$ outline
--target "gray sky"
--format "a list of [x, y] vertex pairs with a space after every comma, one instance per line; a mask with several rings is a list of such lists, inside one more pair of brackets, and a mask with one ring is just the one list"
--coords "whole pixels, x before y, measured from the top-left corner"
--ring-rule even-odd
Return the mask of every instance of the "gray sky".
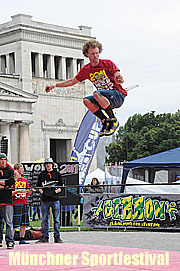
[[180, 0], [104, 0], [100, 1], [94, 0], [89, 1], [79, 0], [50, 0], [52, 1], [36, 0], [27, 1], [21, 0], [16, 0], [12, 5], [12, 0], [0, 0], [1, 8], [0, 24], [11, 20], [11, 16], [20, 13], [28, 14], [33, 16], [32, 20], [59, 25], [76, 28], [80, 25], [92, 26], [92, 35], [96, 37], [103, 45], [104, 49], [101, 57], [113, 60], [115, 64], [119, 67], [125, 80], [124, 87], [136, 83], [141, 86], [129, 92], [124, 104], [116, 113], [122, 126], [127, 121], [128, 117], [137, 113], [143, 114], [153, 110], [157, 113], [165, 113], [169, 112], [174, 113], [180, 108], [180, 12]]

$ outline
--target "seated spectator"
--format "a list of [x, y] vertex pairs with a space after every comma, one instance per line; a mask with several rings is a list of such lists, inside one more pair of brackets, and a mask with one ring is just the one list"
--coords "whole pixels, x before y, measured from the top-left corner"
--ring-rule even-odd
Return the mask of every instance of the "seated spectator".
[[[27, 199], [27, 195], [30, 195], [33, 191], [33, 189], [26, 189], [29, 188], [28, 180], [23, 177], [22, 176], [24, 172], [24, 169], [22, 164], [18, 163], [14, 165], [14, 168], [18, 177], [18, 178], [15, 183], [15, 189], [12, 193], [13, 197], [13, 208], [14, 212], [13, 219], [13, 235], [15, 232], [15, 228], [20, 227], [20, 239], [19, 244], [28, 244], [24, 239], [25, 236], [26, 226], [29, 226], [29, 208]], [[22, 188], [20, 189], [17, 188]]]
[[97, 178], [94, 177], [91, 182], [91, 186], [84, 187], [83, 192], [84, 193], [103, 193], [104, 191], [103, 186], [100, 186], [100, 184]]

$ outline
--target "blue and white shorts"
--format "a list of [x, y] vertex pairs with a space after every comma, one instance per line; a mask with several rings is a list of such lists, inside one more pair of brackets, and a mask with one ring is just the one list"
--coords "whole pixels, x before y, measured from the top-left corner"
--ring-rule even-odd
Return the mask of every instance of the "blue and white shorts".
[[[116, 90], [97, 90], [98, 93], [103, 96], [107, 98], [109, 101], [112, 109], [121, 107], [122, 103], [123, 104], [125, 97], [125, 95]], [[93, 95], [85, 97], [85, 98], [89, 99], [92, 103], [97, 105], [100, 106], [96, 100], [95, 99]]]
[[29, 206], [26, 204], [15, 204], [17, 205], [13, 205], [14, 212], [13, 219], [13, 227], [16, 228], [20, 226], [29, 226]]

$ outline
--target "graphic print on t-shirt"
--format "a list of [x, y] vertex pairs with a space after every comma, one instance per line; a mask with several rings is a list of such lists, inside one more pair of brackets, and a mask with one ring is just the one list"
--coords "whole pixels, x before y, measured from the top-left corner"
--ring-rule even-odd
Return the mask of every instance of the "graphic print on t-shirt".
[[49, 187], [47, 186], [54, 187], [58, 185], [58, 180], [53, 180], [49, 179], [51, 180], [46, 180], [42, 181], [42, 186], [45, 187]]
[[21, 190], [21, 192], [16, 193], [14, 196], [15, 200], [20, 199], [25, 199], [26, 197], [26, 190], [21, 188], [23, 188], [27, 188], [27, 182], [25, 180], [21, 179], [22, 180], [17, 180], [15, 184], [15, 190], [20, 188], [22, 189]]
[[90, 80], [97, 89], [97, 90], [106, 89], [113, 89], [113, 84], [108, 77], [105, 70], [103, 68], [102, 70], [94, 72], [95, 73], [90, 73]]

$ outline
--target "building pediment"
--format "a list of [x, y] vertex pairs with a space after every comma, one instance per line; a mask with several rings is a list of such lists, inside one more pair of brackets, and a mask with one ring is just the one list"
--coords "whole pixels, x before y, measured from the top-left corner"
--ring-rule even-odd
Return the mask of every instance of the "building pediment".
[[14, 101], [27, 102], [33, 103], [37, 101], [38, 97], [37, 95], [29, 93], [18, 88], [12, 86], [8, 84], [1, 82], [0, 83], [0, 100], [10, 101]]

